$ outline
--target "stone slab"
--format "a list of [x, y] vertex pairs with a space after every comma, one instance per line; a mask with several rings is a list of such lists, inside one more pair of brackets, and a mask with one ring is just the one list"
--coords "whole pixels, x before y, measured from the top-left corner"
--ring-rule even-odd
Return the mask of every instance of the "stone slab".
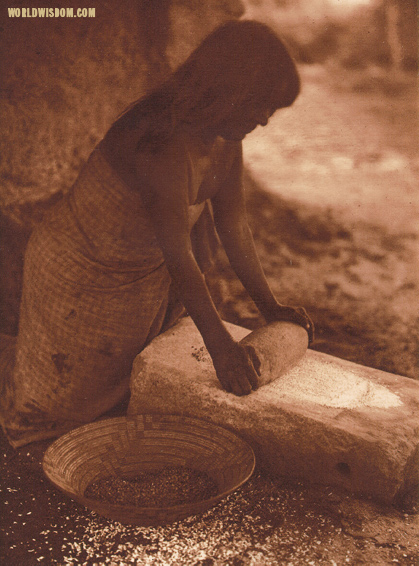
[[[418, 432], [419, 384], [414, 380], [366, 367], [308, 349], [302, 359], [278, 379], [264, 385], [246, 397], [237, 397], [222, 390], [200, 335], [191, 319], [185, 318], [177, 325], [154, 340], [135, 360], [131, 378], [131, 397], [128, 414], [162, 412], [202, 418], [235, 431], [249, 442], [254, 448], [259, 466], [278, 476], [300, 479], [307, 482], [341, 486], [353, 492], [369, 496], [387, 503], [395, 503], [407, 493], [418, 488]], [[249, 334], [248, 329], [225, 323], [236, 340], [240, 340]]]

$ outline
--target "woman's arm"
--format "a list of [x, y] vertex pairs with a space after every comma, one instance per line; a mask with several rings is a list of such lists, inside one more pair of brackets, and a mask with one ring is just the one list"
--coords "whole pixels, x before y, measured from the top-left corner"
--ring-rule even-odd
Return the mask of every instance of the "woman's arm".
[[253, 351], [242, 346], [235, 342], [222, 322], [212, 300], [201, 272], [195, 260], [192, 250], [189, 231], [188, 204], [188, 173], [184, 154], [177, 148], [168, 148], [157, 156], [140, 154], [137, 159], [137, 173], [142, 199], [153, 223], [156, 235], [164, 255], [168, 270], [177, 288], [179, 297], [196, 325], [212, 358], [219, 380], [225, 389], [239, 395], [248, 394], [252, 389], [257, 387], [257, 375], [252, 362]]
[[212, 200], [215, 224], [231, 265], [266, 321], [283, 320], [294, 322], [302, 326], [307, 330], [311, 341], [313, 337], [313, 325], [304, 309], [300, 308], [287, 307], [278, 303], [268, 283], [262, 268], [256, 251], [252, 234], [248, 225], [242, 179], [243, 167], [241, 144], [237, 144], [236, 150], [237, 154], [225, 183]]

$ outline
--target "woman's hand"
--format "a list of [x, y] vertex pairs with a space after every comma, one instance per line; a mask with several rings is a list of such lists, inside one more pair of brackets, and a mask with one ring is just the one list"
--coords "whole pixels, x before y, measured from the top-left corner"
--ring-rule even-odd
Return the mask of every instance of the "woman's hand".
[[254, 348], [250, 345], [242, 345], [236, 342], [231, 342], [228, 346], [212, 357], [217, 376], [223, 388], [227, 391], [239, 396], [247, 395], [258, 388], [258, 377], [260, 374], [260, 367], [261, 363]]
[[281, 321], [286, 321], [295, 323], [303, 327], [307, 331], [309, 339], [309, 343], [312, 343], [314, 339], [314, 325], [311, 319], [303, 307], [296, 307], [286, 306], [276, 303], [276, 305], [271, 306], [267, 312], [263, 313], [266, 322]]

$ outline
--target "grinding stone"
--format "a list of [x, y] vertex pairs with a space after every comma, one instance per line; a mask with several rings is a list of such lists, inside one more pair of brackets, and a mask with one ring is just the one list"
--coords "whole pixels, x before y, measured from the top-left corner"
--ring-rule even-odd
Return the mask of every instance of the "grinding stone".
[[[414, 380], [369, 368], [309, 349], [302, 358], [284, 372], [279, 368], [280, 377], [264, 385], [246, 397], [237, 397], [222, 390], [201, 337], [192, 320], [186, 317], [177, 325], [155, 339], [135, 360], [131, 377], [131, 397], [128, 414], [149, 412], [182, 414], [205, 419], [235, 431], [253, 446], [260, 466], [275, 475], [316, 483], [341, 486], [353, 492], [367, 495], [388, 503], [395, 502], [406, 493], [417, 488], [419, 384]], [[248, 330], [225, 322], [235, 340], [252, 340]], [[274, 323], [281, 326], [291, 345], [296, 326], [289, 323]], [[272, 348], [274, 340], [268, 346], [266, 352]], [[279, 336], [277, 327], [273, 336]]]

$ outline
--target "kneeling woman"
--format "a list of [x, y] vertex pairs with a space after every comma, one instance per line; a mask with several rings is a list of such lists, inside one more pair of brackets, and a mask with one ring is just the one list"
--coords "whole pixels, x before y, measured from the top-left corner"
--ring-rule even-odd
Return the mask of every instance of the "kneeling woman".
[[236, 395], [246, 395], [258, 386], [257, 356], [253, 350], [234, 341], [222, 323], [209, 293], [197, 259], [203, 230], [198, 228], [211, 218], [232, 266], [267, 322], [287, 319], [305, 327], [311, 338], [312, 325], [304, 310], [278, 305], [263, 274], [246, 218], [242, 181], [242, 139], [259, 124], [264, 126], [275, 110], [291, 105], [299, 93], [299, 78], [294, 64], [281, 41], [268, 27], [255, 22], [234, 20], [212, 32], [189, 58], [160, 88], [131, 105], [113, 125], [88, 160], [71, 190], [47, 215], [31, 237], [25, 257], [24, 286], [14, 368], [3, 380], [0, 415], [3, 427], [13, 446], [57, 435], [100, 416], [128, 394], [131, 365], [135, 356], [156, 336], [175, 322], [187, 309], [206, 343], [222, 388]]

